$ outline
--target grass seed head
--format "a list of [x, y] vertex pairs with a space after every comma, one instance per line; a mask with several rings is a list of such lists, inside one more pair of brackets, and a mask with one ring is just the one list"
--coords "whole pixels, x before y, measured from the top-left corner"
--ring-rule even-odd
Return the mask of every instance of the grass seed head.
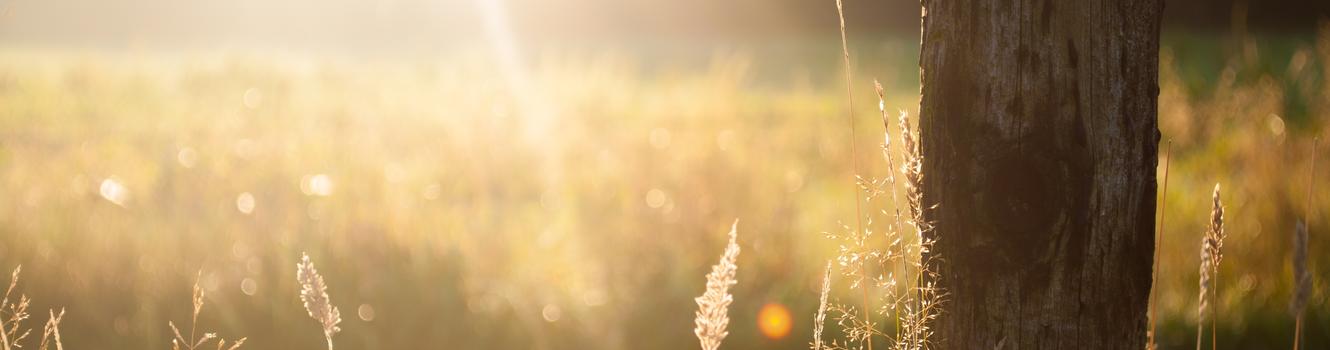
[[332, 335], [340, 331], [339, 325], [341, 321], [339, 309], [331, 304], [324, 279], [318, 272], [307, 254], [302, 253], [301, 262], [297, 264], [297, 279], [301, 287], [301, 299], [306, 310], [311, 317], [320, 323], [326, 336], [330, 339]]
[[703, 295], [694, 299], [699, 306], [695, 321], [696, 325], [695, 333], [703, 350], [714, 350], [718, 348], [724, 338], [728, 335], [727, 328], [729, 320], [728, 315], [728, 307], [734, 300], [728, 289], [736, 283], [737, 259], [740, 249], [736, 242], [737, 236], [737, 221], [736, 219], [729, 234], [729, 242], [719, 262], [712, 267], [712, 271], [706, 275], [707, 283], [707, 288]]

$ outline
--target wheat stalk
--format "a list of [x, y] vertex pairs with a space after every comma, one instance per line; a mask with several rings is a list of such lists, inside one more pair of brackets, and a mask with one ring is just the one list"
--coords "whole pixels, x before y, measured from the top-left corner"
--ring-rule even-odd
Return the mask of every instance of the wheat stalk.
[[1199, 282], [1200, 288], [1198, 311], [1197, 350], [1201, 347], [1203, 329], [1207, 309], [1211, 311], [1210, 317], [1212, 329], [1212, 347], [1216, 347], [1215, 341], [1216, 337], [1214, 333], [1217, 321], [1214, 314], [1217, 292], [1216, 284], [1219, 266], [1222, 259], [1222, 250], [1223, 240], [1226, 235], [1223, 229], [1223, 206], [1219, 195], [1220, 185], [1216, 184], [1213, 194], [1213, 206], [1211, 216], [1211, 224], [1204, 236], [1201, 249], [1201, 257]]
[[323, 329], [329, 350], [333, 349], [332, 335], [340, 331], [338, 325], [341, 321], [339, 309], [331, 304], [327, 291], [327, 287], [322, 276], [318, 272], [307, 254], [303, 253], [301, 262], [297, 264], [297, 280], [301, 287], [301, 300], [310, 317], [319, 322]]
[[718, 263], [712, 267], [712, 271], [706, 275], [706, 290], [703, 295], [695, 298], [699, 308], [696, 314], [696, 324], [695, 333], [703, 350], [714, 350], [718, 348], [724, 338], [728, 335], [727, 328], [729, 320], [728, 315], [728, 307], [734, 300], [728, 289], [736, 283], [737, 259], [740, 249], [737, 243], [737, 226], [738, 220], [735, 220], [729, 234], [729, 241]]

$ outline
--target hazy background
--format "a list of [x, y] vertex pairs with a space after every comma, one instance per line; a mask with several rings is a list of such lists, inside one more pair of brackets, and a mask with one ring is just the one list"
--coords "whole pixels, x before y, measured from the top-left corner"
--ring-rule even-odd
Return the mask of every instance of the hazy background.
[[[8, 46], [123, 49], [218, 49], [341, 50], [360, 53], [387, 51], [445, 51], [458, 45], [486, 42], [479, 0], [244, 0], [220, 1], [126, 0], [7, 0], [2, 3], [9, 13], [0, 25], [0, 39]], [[534, 44], [553, 42], [584, 42], [649, 43], [674, 40], [702, 43], [741, 43], [833, 35], [838, 30], [834, 7], [821, 0], [685, 0], [663, 1], [641, 0], [502, 0], [515, 35]], [[1235, 21], [1234, 10], [1245, 10], [1245, 21], [1252, 31], [1310, 34], [1321, 17], [1330, 12], [1330, 2], [1311, 0], [1270, 0], [1251, 3], [1238, 0], [1172, 0], [1165, 3], [1165, 30], [1227, 32]], [[847, 16], [851, 32], [918, 38], [920, 5], [915, 1], [849, 1]]]
[[[693, 347], [693, 302], [723, 247], [725, 230], [738, 217], [741, 252], [728, 348], [803, 349], [809, 340], [822, 267], [838, 248], [821, 234], [853, 220], [850, 144], [869, 150], [883, 139], [871, 83], [878, 78], [888, 89], [887, 111], [918, 109], [918, 2], [847, 0], [858, 134], [849, 138], [836, 9], [833, 0], [306, 1], [0, 0], [0, 272], [24, 265], [20, 290], [35, 298], [33, 328], [45, 321], [45, 309], [67, 307], [63, 337], [68, 348], [166, 349], [171, 334], [166, 322], [188, 323], [190, 288], [198, 272], [208, 295], [200, 326], [230, 339], [248, 335], [250, 349], [322, 348], [324, 339], [299, 304], [294, 267], [302, 251], [314, 257], [344, 318], [337, 349], [446, 348], [481, 349], [677, 349]], [[1291, 347], [1289, 233], [1307, 208], [1311, 139], [1330, 130], [1330, 2], [1282, 0], [1251, 2], [1167, 0], [1161, 61], [1160, 129], [1174, 144], [1160, 270], [1161, 344], [1164, 349], [1194, 349], [1198, 251], [1214, 183], [1223, 182], [1230, 237], [1219, 279], [1220, 349], [1282, 349]], [[1323, 280], [1330, 268], [1330, 184], [1317, 183], [1313, 193], [1311, 254], [1315, 285], [1305, 331], [1309, 349], [1330, 347], [1330, 304]], [[883, 176], [888, 171], [875, 150], [861, 154], [863, 176]], [[761, 321], [793, 323], [788, 334], [763, 333]], [[789, 310], [791, 319], [757, 317], [763, 305]], [[1323, 146], [1315, 179], [1325, 179], [1330, 160]]]

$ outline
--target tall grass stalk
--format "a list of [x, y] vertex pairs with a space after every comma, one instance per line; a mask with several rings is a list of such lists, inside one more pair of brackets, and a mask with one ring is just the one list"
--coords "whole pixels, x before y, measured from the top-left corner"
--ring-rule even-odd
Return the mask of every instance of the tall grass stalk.
[[[824, 308], [839, 313], [838, 322], [847, 339], [843, 344], [833, 340], [829, 343], [822, 341], [820, 334], [815, 334], [814, 349], [874, 349], [874, 337], [880, 336], [888, 339], [890, 347], [896, 349], [925, 349], [932, 332], [927, 324], [938, 317], [944, 293], [931, 282], [925, 282], [926, 277], [938, 277], [932, 263], [924, 258], [932, 243], [923, 236], [932, 227], [923, 219], [921, 155], [906, 112], [902, 111], [899, 116], [903, 161], [899, 169], [903, 176], [908, 220], [902, 220], [902, 204], [897, 193], [897, 164], [891, 148], [891, 123], [885, 108], [885, 93], [880, 83], [874, 81], [884, 128], [882, 150], [890, 172], [885, 179], [874, 179], [862, 177], [857, 148], [857, 128], [854, 117], [853, 72], [849, 52], [843, 0], [836, 0], [848, 107], [852, 174], [856, 186], [866, 194], [862, 201], [855, 195], [855, 227], [843, 227], [849, 234], [826, 234], [829, 238], [841, 241], [839, 260], [844, 275], [850, 279], [850, 289], [859, 288], [859, 308], [832, 302]], [[881, 212], [892, 221], [882, 238], [885, 242], [878, 242], [874, 236], [871, 218], [864, 215], [863, 206], [889, 191], [894, 213]], [[890, 314], [895, 324], [895, 335], [884, 334], [875, 327], [874, 313], [884, 317]], [[869, 292], [875, 286], [880, 293], [881, 307], [874, 309]], [[818, 317], [824, 317], [825, 310], [820, 308]]]
[[[842, 0], [836, 0], [842, 46], [845, 82], [848, 104], [847, 118], [850, 128], [850, 142], [852, 166], [851, 176], [854, 186], [858, 187], [860, 182], [859, 171], [859, 159], [857, 151], [857, 135], [854, 114], [854, 102], [852, 84], [852, 69], [848, 47], [848, 42]], [[862, 285], [861, 291], [862, 301], [862, 316], [865, 321], [863, 325], [868, 350], [873, 350], [871, 322], [868, 322], [870, 309], [869, 294], [867, 285]], [[856, 192], [852, 195], [855, 203], [856, 232], [864, 233], [862, 206]], [[868, 280], [867, 269], [860, 269], [861, 279]]]
[[[874, 313], [843, 304], [831, 303], [826, 308], [839, 314], [838, 321], [847, 341], [843, 343], [835, 341], [815, 343], [815, 347], [830, 350], [866, 348], [872, 337], [886, 337], [890, 349], [924, 349], [929, 346], [932, 333], [929, 323], [937, 318], [946, 293], [936, 286], [938, 275], [932, 256], [925, 258], [934, 241], [924, 234], [934, 227], [924, 219], [921, 189], [923, 179], [921, 154], [906, 112], [899, 114], [902, 162], [897, 170], [894, 156], [887, 157], [893, 166], [892, 171], [901, 171], [905, 199], [895, 214], [882, 209], [881, 214], [899, 222], [880, 237], [875, 237], [872, 229], [858, 230], [845, 226], [845, 234], [827, 233], [828, 238], [840, 241], [840, 253], [838, 260], [844, 276], [850, 279], [850, 289], [877, 287], [881, 292], [882, 306], [876, 309], [877, 316], [892, 317], [897, 325], [895, 335], [885, 334], [875, 327]], [[893, 202], [897, 202], [894, 174], [884, 179], [863, 179], [859, 184], [865, 195], [865, 202], [873, 203], [892, 190]], [[885, 153], [890, 151], [889, 136], [883, 143]], [[885, 239], [885, 246], [880, 247], [879, 239]], [[868, 273], [872, 271], [883, 271], [892, 273]]]
[[728, 317], [728, 306], [733, 302], [733, 297], [729, 292], [729, 288], [736, 284], [737, 259], [740, 249], [737, 243], [737, 220], [734, 221], [729, 236], [729, 241], [719, 261], [706, 276], [706, 290], [703, 295], [695, 299], [699, 308], [696, 314], [695, 322], [696, 326], [695, 333], [703, 350], [716, 350], [727, 335]]
[[60, 313], [56, 314], [53, 310], [48, 310], [49, 318], [43, 329], [43, 334], [41, 342], [39, 346], [39, 350], [48, 350], [52, 344], [55, 346], [55, 350], [63, 350], [62, 342], [61, 342], [59, 330], [59, 325], [62, 320], [66, 310], [62, 308]]
[[1302, 222], [1298, 222], [1294, 234], [1293, 252], [1292, 259], [1294, 283], [1293, 296], [1290, 302], [1290, 310], [1295, 316], [1294, 350], [1300, 349], [1300, 343], [1302, 324], [1306, 303], [1310, 295], [1311, 276], [1307, 267], [1307, 251], [1308, 235], [1307, 226]]
[[1159, 221], [1155, 236], [1154, 259], [1152, 270], [1152, 277], [1151, 292], [1149, 304], [1150, 311], [1149, 322], [1149, 328], [1147, 336], [1147, 350], [1153, 350], [1157, 348], [1156, 333], [1157, 315], [1158, 307], [1157, 302], [1159, 267], [1165, 218], [1164, 214], [1167, 194], [1172, 145], [1172, 140], [1169, 140], [1167, 146], [1165, 154], [1163, 187], [1160, 196], [1158, 214]]
[[831, 285], [832, 262], [828, 261], [825, 268], [823, 281], [819, 301], [819, 305], [814, 318], [813, 340], [811, 344], [812, 350], [821, 350], [825, 347], [822, 337], [828, 304], [828, 297], [830, 293]]
[[[904, 229], [901, 219], [901, 208], [896, 189], [897, 184], [895, 175], [896, 167], [891, 146], [891, 121], [885, 107], [885, 92], [880, 82], [875, 79], [874, 86], [879, 102], [879, 110], [882, 120], [884, 129], [882, 151], [884, 158], [887, 162], [888, 170], [886, 179], [887, 185], [890, 189], [892, 203], [894, 215], [893, 216], [894, 223], [893, 230], [898, 233]], [[906, 263], [905, 259], [898, 259], [897, 275], [904, 275], [908, 269]], [[895, 317], [895, 336], [900, 339], [901, 331], [901, 324], [900, 317]], [[900, 286], [907, 288], [905, 283]]]
[[[7, 350], [22, 349], [21, 342], [31, 334], [31, 329], [22, 328], [23, 322], [31, 317], [27, 310], [31, 301], [26, 295], [20, 294], [17, 299], [11, 299], [18, 283], [22, 268], [21, 264], [15, 268], [11, 275], [11, 280], [0, 303], [0, 348]], [[53, 310], [47, 310], [50, 317], [44, 327], [38, 349], [45, 350], [54, 343], [57, 350], [63, 350], [60, 338], [58, 326], [62, 319], [65, 312], [63, 308], [58, 316]]]
[[230, 347], [226, 347], [227, 342], [212, 332], [205, 332], [202, 337], [196, 337], [197, 321], [204, 305], [205, 292], [200, 286], [201, 274], [203, 273], [200, 271], [193, 286], [192, 301], [192, 312], [190, 328], [190, 336], [186, 339], [177, 327], [172, 321], [168, 321], [168, 325], [172, 330], [174, 334], [172, 341], [172, 350], [195, 350], [212, 340], [217, 340], [217, 349], [234, 350], [242, 346], [247, 338], [242, 338], [234, 342]]
[[28, 318], [28, 314], [26, 310], [30, 302], [26, 295], [20, 295], [17, 301], [11, 303], [11, 296], [16, 287], [21, 271], [22, 266], [20, 265], [11, 273], [11, 282], [6, 290], [3, 300], [0, 303], [0, 341], [4, 350], [10, 350], [19, 347], [18, 342], [28, 335], [28, 331], [24, 331], [21, 335], [18, 332], [21, 323]]
[[1216, 184], [1213, 194], [1213, 203], [1210, 226], [1204, 235], [1202, 241], [1199, 283], [1200, 287], [1198, 313], [1197, 350], [1201, 349], [1203, 337], [1203, 330], [1208, 310], [1211, 323], [1212, 349], [1217, 347], [1217, 337], [1215, 333], [1217, 326], [1217, 289], [1218, 269], [1222, 260], [1222, 249], [1223, 241], [1226, 235], [1223, 229], [1223, 206], [1219, 195], [1220, 185]]
[[1313, 139], [1307, 190], [1307, 204], [1305, 208], [1304, 221], [1298, 223], [1295, 231], [1292, 258], [1294, 284], [1293, 297], [1290, 303], [1290, 310], [1295, 316], [1294, 350], [1300, 350], [1303, 318], [1306, 304], [1311, 292], [1311, 275], [1307, 267], [1309, 231], [1313, 205], [1313, 186], [1316, 178], [1315, 174], [1319, 137]]
[[338, 325], [341, 321], [339, 309], [331, 304], [326, 285], [323, 278], [318, 272], [308, 255], [302, 253], [301, 262], [297, 264], [297, 280], [301, 287], [301, 300], [310, 317], [319, 322], [322, 327], [329, 350], [333, 349], [332, 336], [341, 330]]
[[927, 349], [932, 332], [929, 324], [940, 315], [939, 307], [945, 298], [946, 292], [937, 287], [935, 283], [939, 276], [933, 261], [933, 257], [924, 258], [935, 242], [925, 237], [925, 232], [931, 231], [934, 226], [923, 217], [924, 206], [921, 192], [924, 179], [922, 168], [922, 156], [917, 138], [909, 122], [908, 114], [902, 111], [899, 115], [904, 160], [901, 171], [903, 175], [908, 214], [908, 223], [915, 237], [912, 252], [907, 245], [907, 255], [904, 259], [916, 262], [913, 289], [913, 293], [907, 293], [904, 322], [904, 342], [898, 339], [898, 349]]

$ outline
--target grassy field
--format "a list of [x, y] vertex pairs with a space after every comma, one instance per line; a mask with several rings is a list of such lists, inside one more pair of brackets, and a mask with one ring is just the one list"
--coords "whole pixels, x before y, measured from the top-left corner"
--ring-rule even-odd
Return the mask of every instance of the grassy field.
[[[854, 219], [846, 103], [836, 40], [783, 45], [723, 48], [541, 49], [520, 69], [499, 64], [478, 49], [426, 59], [235, 54], [76, 53], [21, 50], [0, 51], [0, 269], [23, 265], [22, 291], [31, 296], [40, 321], [48, 308], [68, 308], [61, 329], [68, 348], [165, 349], [173, 336], [167, 320], [182, 324], [191, 317], [191, 287], [197, 275], [208, 300], [198, 323], [228, 339], [247, 337], [246, 349], [323, 348], [322, 330], [301, 307], [295, 265], [306, 251], [326, 279], [331, 300], [343, 313], [337, 349], [451, 348], [468, 349], [675, 349], [695, 347], [692, 299], [703, 292], [704, 275], [724, 248], [731, 221], [740, 219], [738, 271], [727, 348], [806, 348], [825, 262], [836, 254], [835, 243], [820, 235]], [[1222, 183], [1229, 237], [1218, 283], [1219, 346], [1236, 349], [1287, 348], [1291, 340], [1289, 253], [1294, 222], [1306, 210], [1311, 140], [1330, 125], [1330, 40], [1330, 30], [1313, 37], [1168, 37], [1161, 61], [1160, 128], [1174, 142], [1160, 274], [1161, 346], [1190, 349], [1195, 333], [1198, 253], [1215, 182]], [[887, 86], [887, 109], [918, 109], [917, 46], [909, 40], [853, 42], [858, 147], [867, 150], [883, 138], [871, 80], [878, 78]], [[1322, 278], [1330, 268], [1325, 232], [1330, 225], [1330, 183], [1318, 183], [1313, 196], [1310, 249], [1315, 285], [1306, 332], [1310, 349], [1330, 346], [1330, 306]], [[792, 333], [778, 340], [758, 332], [757, 312], [766, 304], [784, 305], [793, 315]], [[865, 174], [883, 174], [888, 168], [873, 151], [861, 156]], [[1324, 148], [1319, 163], [1330, 169]]]

